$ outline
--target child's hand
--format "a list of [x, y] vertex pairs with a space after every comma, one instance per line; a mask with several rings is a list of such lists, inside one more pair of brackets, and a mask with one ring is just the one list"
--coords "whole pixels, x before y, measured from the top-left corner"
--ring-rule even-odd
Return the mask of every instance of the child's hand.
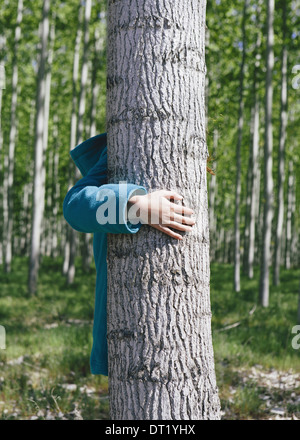
[[148, 224], [174, 238], [181, 240], [183, 237], [171, 229], [170, 227], [178, 230], [187, 232], [192, 230], [192, 227], [195, 223], [195, 219], [187, 216], [194, 214], [193, 210], [187, 207], [171, 202], [170, 199], [179, 200], [184, 198], [174, 191], [159, 190], [145, 195], [137, 195], [130, 198], [128, 202], [129, 214], [129, 221], [130, 219], [130, 209], [134, 204], [134, 210], [142, 223]]

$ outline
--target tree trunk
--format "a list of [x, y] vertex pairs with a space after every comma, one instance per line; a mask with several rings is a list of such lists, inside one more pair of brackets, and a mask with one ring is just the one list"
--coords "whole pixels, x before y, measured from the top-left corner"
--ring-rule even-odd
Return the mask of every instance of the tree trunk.
[[[50, 32], [49, 47], [47, 59], [47, 64], [45, 84], [45, 97], [44, 120], [43, 147], [43, 153], [44, 157], [43, 162], [46, 163], [46, 151], [48, 147], [49, 129], [50, 102], [51, 94], [51, 87], [52, 67], [54, 46], [55, 34], [55, 16], [54, 20], [51, 26]], [[41, 242], [41, 255], [50, 255], [51, 241], [51, 194], [51, 190], [49, 187], [46, 193], [46, 206], [48, 209], [48, 215], [44, 216], [42, 224]], [[53, 159], [53, 148], [49, 153], [49, 159], [48, 174], [51, 182], [52, 177]]]
[[280, 279], [281, 250], [282, 248], [282, 237], [284, 214], [284, 193], [285, 171], [285, 146], [286, 140], [287, 118], [287, 69], [288, 53], [286, 37], [286, 2], [283, 2], [283, 19], [282, 23], [283, 33], [282, 61], [281, 82], [281, 100], [280, 123], [279, 149], [278, 152], [278, 187], [277, 210], [276, 235], [274, 257], [274, 262], [273, 281], [274, 285], [279, 285]]
[[144, 185], [150, 191], [161, 189], [174, 189], [181, 193], [195, 211], [197, 222], [192, 232], [180, 243], [145, 224], [136, 235], [108, 234], [108, 341], [110, 410], [112, 420], [190, 420], [219, 418], [219, 402], [215, 377], [211, 330], [211, 317], [209, 287], [210, 270], [209, 261], [209, 237], [206, 170], [208, 153], [206, 143], [205, 120], [205, 1], [159, 0], [155, 2], [147, 0], [117, 2], [110, 0], [108, 4], [107, 102], [108, 158], [109, 182], [126, 181]]
[[[246, 199], [244, 221], [244, 225], [243, 246], [242, 250], [243, 270], [244, 273], [248, 273], [248, 265], [249, 245], [250, 223], [250, 219], [251, 197], [251, 191], [252, 169], [252, 150], [250, 150], [248, 161], [247, 174], [246, 181], [247, 179], [246, 188]], [[250, 138], [254, 137], [253, 136], [253, 119], [254, 109], [251, 109], [251, 119]]]
[[234, 288], [235, 292], [240, 292], [240, 220], [240, 210], [241, 188], [241, 149], [243, 129], [243, 123], [244, 101], [243, 97], [244, 87], [244, 74], [245, 68], [246, 46], [246, 16], [248, 8], [249, 0], [245, 0], [244, 4], [242, 28], [243, 40], [242, 60], [240, 70], [240, 76], [239, 93], [240, 93], [239, 102], [238, 135], [238, 139], [236, 153], [236, 182], [235, 205], [235, 240], [234, 263]]
[[296, 259], [298, 251], [298, 245], [299, 233], [297, 228], [296, 215], [295, 216], [297, 204], [296, 203], [296, 176], [294, 173], [294, 182], [292, 196], [292, 229], [291, 250], [291, 266], [294, 267], [296, 263]]
[[[262, 236], [261, 232], [263, 227], [263, 216], [262, 212], [261, 193], [262, 192], [261, 188], [262, 162], [263, 152], [260, 147], [258, 150], [258, 159], [257, 174], [257, 178], [255, 190], [256, 195], [255, 218], [255, 239], [254, 260], [254, 264], [259, 266], [261, 259], [261, 248]], [[259, 118], [259, 120], [259, 126], [261, 123]]]
[[253, 271], [255, 248], [255, 226], [256, 220], [257, 200], [258, 196], [257, 191], [259, 191], [258, 180], [258, 169], [259, 165], [258, 161], [259, 145], [259, 100], [257, 91], [256, 90], [255, 97], [253, 120], [253, 132], [251, 160], [251, 165], [252, 169], [251, 176], [250, 202], [249, 225], [249, 235], [247, 272], [250, 279], [253, 279], [254, 274]]
[[[31, 228], [32, 218], [33, 193], [34, 169], [34, 162], [32, 156], [32, 139], [34, 139], [35, 127], [35, 114], [33, 111], [30, 116], [28, 134], [29, 132], [27, 146], [28, 150], [27, 157], [27, 162], [29, 165], [28, 170], [29, 168], [28, 175], [28, 207], [26, 211], [25, 209], [26, 218], [25, 222], [26, 226], [25, 255], [29, 257], [30, 255]], [[35, 104], [35, 100], [32, 98], [31, 107], [34, 108]]]
[[26, 183], [23, 188], [23, 198], [22, 211], [20, 214], [21, 218], [20, 237], [21, 235], [20, 246], [20, 250], [22, 255], [26, 255], [27, 241], [27, 217], [29, 208], [30, 198], [30, 184]]
[[[3, 185], [0, 185], [0, 218], [3, 219], [3, 203], [4, 187], [3, 189], [4, 184], [3, 169], [4, 171], [2, 159], [3, 147], [3, 141], [2, 118], [2, 95], [3, 91], [6, 87], [5, 70], [5, 66], [3, 61], [0, 65], [0, 156], [0, 168], [1, 182], [3, 182]], [[3, 265], [3, 242], [4, 238], [3, 229], [3, 222], [0, 222], [0, 264]], [[0, 47], [0, 52], [2, 49], [2, 44]]]
[[53, 121], [53, 135], [54, 151], [53, 170], [52, 193], [52, 204], [53, 214], [51, 218], [51, 225], [52, 241], [51, 256], [55, 259], [58, 255], [58, 230], [60, 222], [58, 218], [60, 195], [59, 172], [59, 143], [58, 120], [58, 116], [54, 114]]
[[[78, 108], [77, 131], [76, 143], [77, 145], [83, 142], [84, 128], [84, 119], [86, 104], [86, 91], [88, 76], [88, 57], [89, 35], [89, 26], [91, 13], [92, 0], [86, 0], [85, 3], [84, 32], [84, 38], [83, 57], [81, 73], [80, 90]], [[70, 231], [70, 255], [68, 271], [67, 276], [67, 281], [69, 285], [74, 282], [75, 274], [75, 262], [77, 237], [78, 233], [72, 228]], [[80, 177], [77, 168], [75, 171], [75, 177], [76, 181]], [[86, 244], [86, 239], [84, 239], [84, 244]], [[84, 253], [85, 255], [89, 252], [85, 251]]]
[[[217, 188], [217, 184], [216, 175], [211, 175], [210, 179], [209, 192], [209, 217], [210, 239], [210, 260], [215, 261], [216, 251], [217, 239], [216, 241], [217, 225], [217, 220], [215, 209], [215, 203]], [[213, 157], [215, 157], [217, 151], [219, 133], [218, 135], [218, 129], [214, 129], [213, 136]]]
[[286, 244], [285, 261], [285, 265], [286, 269], [291, 269], [291, 251], [292, 229], [292, 219], [293, 197], [294, 178], [293, 169], [293, 161], [294, 160], [290, 159], [288, 165], [288, 172], [289, 170], [288, 179], [288, 188], [287, 203], [286, 226]]
[[13, 193], [14, 173], [15, 151], [17, 132], [17, 117], [18, 73], [18, 58], [17, 60], [19, 43], [21, 36], [21, 25], [23, 14], [23, 0], [18, 0], [17, 20], [16, 24], [14, 40], [14, 51], [12, 65], [12, 85], [11, 108], [10, 131], [9, 140], [8, 157], [7, 164], [8, 168], [6, 169], [7, 175], [6, 179], [7, 187], [5, 190], [8, 195], [3, 198], [4, 206], [4, 245], [4, 269], [6, 273], [11, 272], [12, 252], [13, 213]]
[[91, 83], [91, 87], [92, 93], [90, 109], [90, 137], [96, 136], [97, 132], [96, 123], [97, 107], [97, 103], [99, 95], [100, 87], [99, 81], [97, 76], [97, 72], [101, 70], [101, 61], [104, 40], [101, 34], [100, 28], [96, 26], [94, 34], [94, 53], [92, 67], [91, 72], [92, 70], [91, 78], [92, 76]]
[[273, 98], [273, 90], [272, 79], [274, 63], [274, 31], [273, 27], [274, 17], [274, 0], [268, 0], [267, 17], [267, 61], [266, 90], [265, 113], [265, 132], [264, 155], [264, 208], [263, 231], [262, 256], [261, 263], [260, 286], [260, 302], [263, 307], [268, 307], [269, 303], [269, 269], [271, 254], [271, 240], [273, 209], [273, 178], [272, 174], [273, 164], [272, 156], [273, 148], [272, 108]]
[[298, 303], [297, 318], [297, 322], [299, 326], [300, 324], [300, 282], [299, 285], [299, 290], [298, 299]]
[[[70, 151], [74, 148], [76, 144], [77, 118], [77, 106], [78, 102], [77, 91], [77, 86], [79, 74], [80, 49], [82, 37], [82, 31], [81, 27], [82, 25], [81, 18], [82, 12], [82, 8], [80, 5], [79, 7], [78, 24], [75, 42], [73, 64], [73, 72], [72, 85], [73, 89], [72, 94], [71, 128], [70, 137]], [[64, 257], [63, 266], [62, 270], [63, 274], [67, 276], [70, 282], [72, 282], [72, 274], [69, 270], [70, 262], [70, 257], [71, 241], [75, 241], [74, 235], [77, 233], [69, 226], [71, 225], [66, 224], [66, 242], [64, 248]], [[68, 190], [73, 186], [74, 182], [73, 180], [74, 176], [79, 178], [79, 173], [75, 168], [74, 163], [70, 157], [69, 162], [69, 173]], [[75, 254], [73, 258], [75, 259]], [[71, 249], [74, 250], [74, 247]], [[75, 269], [75, 266], [72, 267]]]
[[38, 72], [36, 110], [37, 108], [35, 134], [35, 152], [33, 198], [32, 222], [30, 254], [28, 287], [30, 294], [35, 294], [37, 289], [37, 283], [39, 266], [40, 250], [40, 236], [45, 204], [45, 172], [44, 149], [43, 143], [44, 139], [45, 92], [46, 72], [46, 65], [48, 53], [49, 23], [49, 18], [50, 0], [44, 0], [42, 16], [41, 39], [41, 51]]
[[[260, 105], [258, 91], [258, 84], [259, 84], [257, 76], [260, 65], [259, 48], [260, 50], [261, 42], [260, 34], [259, 32], [256, 42], [255, 53], [256, 51], [255, 59], [256, 57], [254, 72], [253, 92], [254, 96], [253, 113], [253, 135], [252, 140], [251, 163], [251, 178], [249, 224], [249, 231], [247, 272], [249, 278], [253, 280], [254, 272], [253, 268], [255, 252], [255, 226], [258, 213], [257, 210], [257, 202], [259, 198], [260, 187], [259, 160], [259, 143], [260, 111]], [[260, 0], [257, 15], [257, 22], [258, 22], [261, 10], [261, 2]]]

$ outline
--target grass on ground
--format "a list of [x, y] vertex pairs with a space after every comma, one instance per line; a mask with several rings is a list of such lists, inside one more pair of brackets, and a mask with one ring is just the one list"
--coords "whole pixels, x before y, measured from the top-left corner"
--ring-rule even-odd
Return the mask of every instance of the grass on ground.
[[[61, 273], [62, 261], [44, 257], [40, 273], [38, 295], [30, 298], [27, 293], [27, 276], [28, 260], [24, 258], [15, 258], [11, 274], [0, 273], [0, 323], [6, 329], [6, 350], [0, 350], [0, 419], [108, 419], [108, 386], [107, 377], [90, 375], [89, 361], [92, 339], [92, 325], [94, 305], [95, 271], [86, 274], [81, 271], [80, 261], [77, 262], [76, 283], [70, 288]], [[292, 348], [292, 327], [296, 324], [299, 278], [300, 270], [282, 271], [281, 286], [271, 288], [269, 308], [257, 307], [258, 271], [252, 281], [243, 277], [241, 293], [234, 293], [232, 287], [233, 270], [231, 266], [213, 264], [211, 268], [211, 279], [212, 325], [217, 379], [223, 411], [223, 418], [240, 419], [266, 418], [280, 414], [291, 418], [300, 417], [299, 389], [296, 382], [290, 381], [300, 373], [299, 351]]]

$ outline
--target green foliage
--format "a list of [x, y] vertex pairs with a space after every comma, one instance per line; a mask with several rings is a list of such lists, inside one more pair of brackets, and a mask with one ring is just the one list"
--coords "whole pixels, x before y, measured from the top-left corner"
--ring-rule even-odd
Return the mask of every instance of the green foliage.
[[[209, 151], [213, 151], [213, 133], [215, 128], [219, 131], [219, 138], [217, 154], [217, 179], [219, 183], [216, 204], [217, 223], [224, 222], [223, 214], [226, 210], [225, 229], [233, 230], [234, 216], [234, 193], [236, 170], [235, 157], [236, 153], [239, 87], [239, 71], [242, 55], [242, 16], [244, 1], [230, 2], [226, 0], [214, 1], [207, 3], [207, 22], [209, 42], [206, 52], [208, 83], [208, 132], [207, 139]], [[251, 124], [251, 107], [253, 103], [253, 86], [256, 50], [255, 45], [258, 35], [261, 39], [261, 45], [257, 53], [259, 57], [257, 73], [261, 111], [260, 121], [260, 149], [263, 150], [264, 142], [264, 114], [263, 110], [265, 95], [265, 74], [266, 36], [265, 32], [266, 14], [265, 2], [261, 2], [261, 13], [257, 14], [259, 2], [251, 0], [246, 23], [246, 63], [244, 97], [245, 104], [244, 113], [244, 126], [241, 156], [242, 164], [242, 203], [241, 212], [245, 216], [246, 189], [249, 153], [251, 144], [250, 128]], [[288, 2], [288, 16], [287, 20], [288, 32], [287, 40], [288, 46], [288, 86], [289, 114], [288, 133], [286, 145], [286, 174], [288, 174], [287, 164], [289, 156], [293, 158], [296, 176], [300, 171], [299, 143], [300, 91], [292, 88], [292, 69], [294, 65], [299, 64], [299, 14], [295, 10], [299, 9], [295, 2]], [[273, 76], [274, 97], [273, 108], [274, 152], [274, 163], [273, 170], [275, 197], [277, 192], [278, 152], [280, 116], [281, 68], [281, 54], [283, 41], [282, 32], [282, 5], [279, 1], [276, 5], [275, 18], [275, 62]], [[297, 179], [296, 198], [299, 207], [300, 186], [299, 179]], [[299, 215], [295, 220], [299, 231]]]
[[[71, 287], [67, 287], [65, 279], [61, 274], [62, 259], [54, 260], [45, 257], [42, 264], [38, 297], [28, 297], [25, 289], [27, 274], [27, 259], [15, 258], [12, 273], [6, 275], [1, 272], [0, 321], [6, 330], [6, 350], [0, 350], [1, 377], [0, 382], [0, 419], [27, 419], [31, 417], [57, 419], [76, 419], [76, 407], [84, 419], [108, 418], [107, 379], [102, 376], [91, 376], [89, 369], [89, 358], [92, 341], [92, 328], [95, 282], [95, 272], [86, 276], [78, 265], [78, 272], [81, 282]], [[73, 388], [68, 389], [69, 384], [73, 384]]]
[[[53, 63], [51, 67], [51, 93], [48, 150], [59, 150], [59, 180], [60, 188], [59, 211], [58, 216], [62, 217], [62, 202], [67, 190], [67, 179], [69, 156], [69, 150], [76, 145], [70, 146], [71, 111], [73, 86], [72, 81], [74, 46], [78, 23], [79, 0], [71, 0], [67, 2], [51, 1], [50, 24], [55, 24], [55, 35]], [[39, 53], [39, 35], [38, 30], [42, 12], [42, 0], [34, 0], [24, 3], [23, 18], [21, 28], [21, 40], [16, 54], [18, 62], [18, 91], [17, 116], [18, 131], [16, 145], [14, 180], [14, 235], [20, 235], [20, 214], [22, 210], [22, 197], [25, 184], [31, 181], [32, 177], [29, 173], [29, 167], [33, 168], [34, 144], [35, 106], [37, 78], [37, 65]], [[6, 71], [6, 88], [3, 93], [2, 114], [2, 123], [4, 146], [0, 159], [3, 167], [4, 156], [7, 152], [9, 142], [10, 122], [11, 96], [12, 58], [14, 54], [14, 31], [16, 19], [17, 1], [7, 2], [1, 7], [0, 22], [1, 33], [7, 42], [0, 54], [0, 62], [4, 60]], [[98, 133], [105, 131], [106, 64], [105, 38], [103, 38], [104, 45], [99, 57], [95, 58], [94, 51], [94, 34], [95, 28], [99, 28], [101, 35], [105, 35], [106, 27], [105, 20], [98, 15], [106, 9], [106, 2], [98, 1], [93, 4], [91, 21], [89, 26], [90, 36], [89, 58], [91, 61], [90, 70], [96, 62], [98, 69], [96, 79], [100, 86], [100, 94], [98, 99], [96, 120]], [[85, 124], [89, 125], [89, 110], [91, 99], [91, 89], [87, 90], [87, 110]], [[53, 138], [53, 128], [54, 114], [57, 118], [58, 140]], [[47, 179], [47, 192], [53, 183], [51, 179]], [[80, 64], [82, 60], [82, 47], [81, 45]], [[76, 89], [79, 94], [79, 82]], [[87, 131], [84, 136], [90, 137]]]

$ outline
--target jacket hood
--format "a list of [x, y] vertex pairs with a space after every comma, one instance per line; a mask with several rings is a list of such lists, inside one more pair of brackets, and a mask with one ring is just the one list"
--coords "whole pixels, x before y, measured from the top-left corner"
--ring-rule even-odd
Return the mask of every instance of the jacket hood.
[[70, 152], [71, 157], [83, 176], [85, 176], [88, 172], [98, 161], [102, 153], [106, 150], [107, 144], [107, 134], [103, 133], [95, 136], [85, 141], [78, 145], [72, 150]]

